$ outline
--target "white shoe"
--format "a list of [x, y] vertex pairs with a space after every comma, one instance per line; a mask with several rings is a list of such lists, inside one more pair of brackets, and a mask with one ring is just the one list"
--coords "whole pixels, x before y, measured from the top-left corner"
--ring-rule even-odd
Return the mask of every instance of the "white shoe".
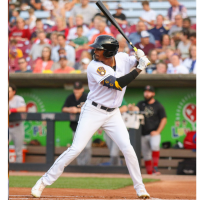
[[34, 186], [31, 191], [31, 195], [34, 197], [40, 197], [42, 193], [43, 189], [44, 191], [45, 186], [43, 182], [42, 183], [42, 178], [40, 178]]
[[150, 199], [150, 195], [147, 193], [145, 189], [140, 189], [142, 190], [138, 190], [137, 193], [138, 198], [143, 199]]

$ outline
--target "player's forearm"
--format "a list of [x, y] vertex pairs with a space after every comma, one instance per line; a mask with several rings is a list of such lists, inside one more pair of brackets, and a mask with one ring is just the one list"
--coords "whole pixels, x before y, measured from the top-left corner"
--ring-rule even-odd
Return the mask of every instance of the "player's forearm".
[[63, 107], [62, 110], [62, 112], [70, 112], [70, 107]]
[[22, 107], [15, 108], [11, 108], [10, 111], [11, 113], [22, 112], [26, 112], [26, 106], [22, 106]]
[[128, 111], [128, 107], [125, 105], [123, 107], [122, 105], [119, 109], [121, 114], [122, 113], [127, 112]]
[[116, 80], [120, 86], [122, 88], [126, 86], [130, 83], [138, 76], [141, 71], [141, 70], [137, 68], [135, 69], [129, 73], [123, 76], [116, 79]]
[[160, 122], [159, 127], [158, 126], [157, 132], [161, 133], [161, 132], [164, 128], [166, 124], [167, 120], [166, 116], [165, 118], [162, 118]]

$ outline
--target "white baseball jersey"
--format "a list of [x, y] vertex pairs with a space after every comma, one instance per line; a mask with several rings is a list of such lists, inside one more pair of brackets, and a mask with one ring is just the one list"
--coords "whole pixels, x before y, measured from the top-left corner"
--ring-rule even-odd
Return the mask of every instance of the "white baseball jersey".
[[136, 60], [135, 56], [129, 56], [128, 54], [120, 52], [115, 55], [116, 67], [116, 71], [113, 70], [113, 68], [100, 62], [94, 60], [89, 63], [87, 70], [88, 84], [90, 91], [88, 95], [87, 99], [91, 100], [106, 107], [112, 108], [116, 108], [120, 106], [122, 102], [124, 94], [126, 90], [126, 86], [121, 91], [109, 88], [100, 84], [104, 79], [111, 75], [117, 78], [118, 78], [125, 75], [129, 73], [132, 67], [136, 64]]
[[[23, 98], [24, 97], [18, 96], [20, 95], [15, 95], [12, 100], [9, 101], [9, 109], [23, 107], [21, 106], [26, 106], [26, 104]], [[16, 122], [11, 122], [8, 124], [13, 125], [11, 124], [16, 124]], [[21, 120], [20, 123], [22, 123]]]
[[[80, 153], [85, 147], [88, 143], [94, 133], [101, 127], [106, 133], [117, 145], [122, 152], [125, 158], [128, 170], [133, 181], [135, 190], [139, 195], [140, 191], [146, 192], [145, 187], [143, 183], [138, 161], [134, 150], [130, 142], [129, 134], [121, 116], [121, 114], [118, 107], [120, 106], [126, 89], [126, 87], [121, 91], [109, 88], [100, 84], [100, 82], [110, 75], [117, 77], [121, 77], [130, 72], [131, 68], [135, 65], [137, 59], [133, 56], [129, 57], [127, 53], [119, 53], [115, 56], [116, 64], [116, 72], [111, 67], [106, 65], [101, 62], [91, 61], [87, 69], [88, 83], [90, 91], [87, 100], [81, 109], [81, 113], [79, 119], [78, 125], [75, 134], [72, 145], [64, 152], [58, 157], [50, 169], [43, 175], [41, 179], [44, 185], [50, 185], [54, 183], [62, 173], [65, 167], [69, 165]], [[112, 111], [104, 110], [100, 108], [100, 105], [111, 108], [117, 108]], [[37, 187], [37, 183], [32, 190], [33, 195]], [[94, 106], [91, 102], [93, 101], [99, 104], [98, 106]]]

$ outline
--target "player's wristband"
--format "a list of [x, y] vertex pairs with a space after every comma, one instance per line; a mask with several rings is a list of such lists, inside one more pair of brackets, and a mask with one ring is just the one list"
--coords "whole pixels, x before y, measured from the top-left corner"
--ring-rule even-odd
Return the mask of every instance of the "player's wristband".
[[17, 109], [15, 108], [13, 108], [11, 109], [10, 110], [11, 113], [16, 113], [17, 111]]

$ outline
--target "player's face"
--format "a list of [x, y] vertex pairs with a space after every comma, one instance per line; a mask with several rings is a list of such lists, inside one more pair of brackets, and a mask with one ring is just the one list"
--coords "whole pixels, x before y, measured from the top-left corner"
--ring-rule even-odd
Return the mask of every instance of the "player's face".
[[12, 99], [15, 94], [15, 90], [14, 92], [13, 90], [10, 86], [9, 88], [9, 99]]
[[100, 49], [96, 49], [95, 48], [94, 53], [95, 60], [99, 61], [103, 61], [105, 59], [103, 55], [104, 50]]
[[145, 91], [144, 92], [144, 97], [146, 101], [148, 101], [152, 99], [155, 95], [155, 93], [147, 90]]

